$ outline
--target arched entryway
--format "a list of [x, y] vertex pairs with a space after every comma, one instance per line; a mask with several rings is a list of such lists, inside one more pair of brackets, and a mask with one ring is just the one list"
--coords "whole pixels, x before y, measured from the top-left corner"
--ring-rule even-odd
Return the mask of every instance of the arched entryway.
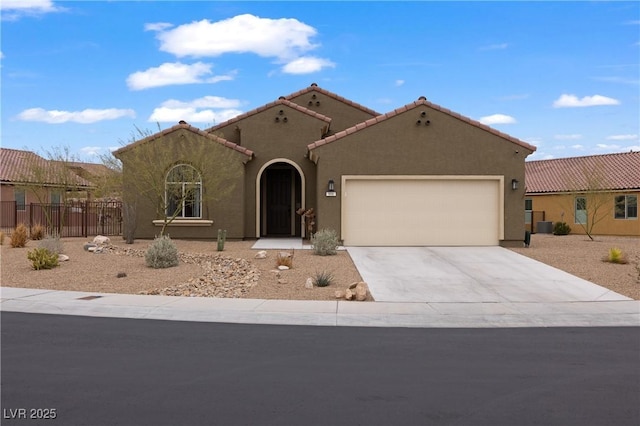
[[304, 207], [305, 187], [305, 181], [303, 171], [295, 162], [285, 159], [275, 159], [265, 164], [258, 173], [256, 185], [256, 237], [302, 237], [303, 233], [301, 217], [295, 211]]

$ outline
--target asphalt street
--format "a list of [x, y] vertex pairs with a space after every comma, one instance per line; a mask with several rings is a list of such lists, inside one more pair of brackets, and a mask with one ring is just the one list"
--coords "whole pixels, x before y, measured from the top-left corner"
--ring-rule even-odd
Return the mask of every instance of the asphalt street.
[[640, 425], [640, 331], [639, 327], [466, 329], [332, 327], [255, 325], [102, 318], [1, 312], [1, 381], [2, 425], [432, 425]]

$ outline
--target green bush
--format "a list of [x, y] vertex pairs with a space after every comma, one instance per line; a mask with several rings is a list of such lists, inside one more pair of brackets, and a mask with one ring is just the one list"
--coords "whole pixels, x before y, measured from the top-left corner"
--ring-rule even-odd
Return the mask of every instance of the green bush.
[[146, 265], [155, 269], [172, 267], [178, 265], [179, 261], [177, 248], [168, 235], [163, 235], [159, 237], [156, 237], [147, 250], [145, 256]]
[[11, 235], [11, 247], [16, 248], [21, 248], [26, 246], [27, 240], [27, 229], [25, 225], [21, 223], [14, 229]]
[[63, 243], [60, 239], [58, 235], [48, 235], [40, 240], [37, 245], [40, 248], [45, 248], [50, 252], [57, 255], [63, 253]]
[[325, 271], [321, 271], [323, 272], [316, 272], [316, 274], [314, 278], [314, 284], [318, 287], [324, 287], [328, 286], [332, 283], [334, 278], [333, 277], [332, 273]]
[[563, 222], [555, 222], [554, 225], [553, 230], [553, 234], [556, 235], [567, 235], [571, 232], [571, 228], [570, 227], [567, 223]]
[[338, 236], [336, 231], [332, 229], [322, 229], [317, 232], [312, 236], [311, 241], [313, 250], [316, 255], [333, 255], [337, 254], [337, 249], [339, 242]]
[[58, 265], [58, 255], [49, 251], [45, 248], [35, 248], [35, 249], [27, 253], [27, 257], [32, 263], [32, 265], [35, 270], [48, 269], [52, 269]]
[[609, 251], [608, 255], [605, 259], [605, 261], [612, 263], [621, 264], [625, 264], [629, 263], [625, 255], [621, 249], [617, 248], [610, 248]]

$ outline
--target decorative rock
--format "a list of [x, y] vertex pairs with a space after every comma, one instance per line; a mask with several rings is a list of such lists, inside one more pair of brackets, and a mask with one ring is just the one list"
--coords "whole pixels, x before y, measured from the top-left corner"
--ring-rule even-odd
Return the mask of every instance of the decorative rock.
[[288, 252], [285, 252], [283, 251], [278, 253], [278, 257], [283, 258], [288, 258], [292, 257], [292, 253]]
[[90, 249], [91, 252], [92, 250], [94, 254], [100, 254], [104, 253], [104, 248], [102, 247], [94, 247], [93, 250]]
[[64, 254], [59, 254], [58, 256], [58, 260], [61, 261], [67, 261], [69, 260], [69, 256]]
[[335, 298], [338, 299], [343, 299], [345, 296], [345, 291], [341, 290], [336, 290], [335, 293]]
[[256, 259], [263, 259], [267, 257], [267, 252], [265, 251], [259, 251], [255, 256]]
[[282, 271], [285, 270], [289, 270], [290, 268], [288, 266], [284, 265], [280, 265], [279, 267], [278, 265], [278, 269]]
[[348, 300], [353, 300], [354, 296], [355, 298], [355, 294], [351, 289], [347, 289], [345, 292], [345, 299]]
[[94, 245], [87, 247], [86, 250], [88, 250], [90, 252], [95, 252], [95, 251], [98, 247]]
[[116, 276], [118, 278], [122, 278], [127, 276], [128, 275], [124, 272], [118, 272]]
[[311, 277], [307, 278], [305, 284], [305, 288], [310, 289], [314, 288], [313, 287], [313, 281]]
[[366, 300], [368, 293], [368, 287], [366, 283], [367, 282], [359, 282], [356, 287], [355, 290], [355, 297], [357, 301], [362, 301]]
[[109, 237], [99, 235], [94, 238], [93, 243], [99, 245], [106, 245], [110, 244], [110, 240]]
[[355, 282], [351, 283], [348, 287], [348, 289], [352, 289], [351, 290], [355, 289], [358, 284], [358, 282]]
[[94, 251], [89, 249], [93, 248], [97, 247], [97, 245], [93, 243], [85, 243], [84, 246], [84, 250], [87, 251]]
[[277, 282], [279, 284], [285, 284], [287, 283], [286, 279], [278, 279]]

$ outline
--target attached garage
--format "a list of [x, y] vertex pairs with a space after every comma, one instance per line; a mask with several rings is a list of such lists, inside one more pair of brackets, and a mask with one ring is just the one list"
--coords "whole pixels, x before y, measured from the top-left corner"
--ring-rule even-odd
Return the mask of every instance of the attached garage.
[[503, 176], [342, 176], [342, 236], [345, 245], [354, 246], [496, 246], [504, 237], [504, 199], [503, 194], [504, 180]]

